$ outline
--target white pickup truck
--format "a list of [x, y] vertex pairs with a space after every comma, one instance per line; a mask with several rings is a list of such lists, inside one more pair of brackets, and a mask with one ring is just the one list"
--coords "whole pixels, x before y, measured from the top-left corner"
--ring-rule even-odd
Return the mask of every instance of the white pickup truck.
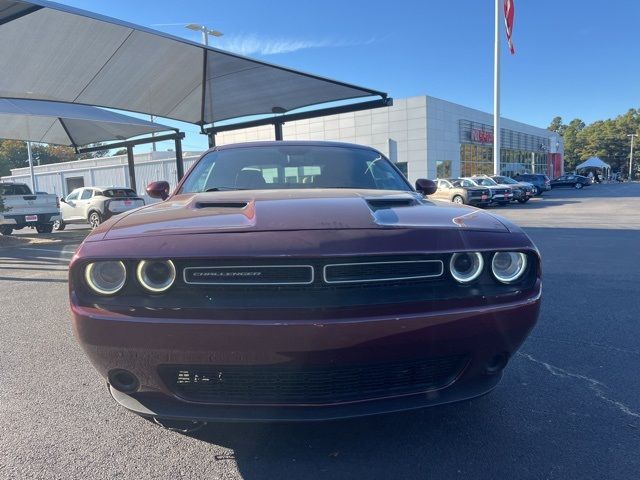
[[25, 227], [35, 227], [38, 233], [51, 233], [53, 229], [53, 223], [60, 220], [59, 200], [55, 194], [33, 194], [28, 185], [19, 183], [0, 183], [0, 195], [3, 200], [5, 211], [0, 212], [0, 234], [9, 235], [15, 230], [19, 230]]

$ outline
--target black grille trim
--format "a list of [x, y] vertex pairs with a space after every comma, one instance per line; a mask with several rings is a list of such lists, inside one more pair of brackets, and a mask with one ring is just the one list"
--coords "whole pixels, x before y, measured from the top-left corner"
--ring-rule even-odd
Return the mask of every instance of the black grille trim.
[[200, 403], [219, 404], [273, 405], [326, 405], [342, 403], [352, 403], [391, 397], [418, 394], [446, 387], [456, 380], [468, 363], [468, 357], [463, 355], [363, 365], [301, 366], [260, 365], [250, 366], [224, 365], [159, 365], [159, 374], [170, 391], [184, 400]]
[[[440, 260], [409, 260], [407, 261], [367, 262], [347, 263], [337, 263], [324, 265], [323, 270], [323, 280], [328, 284], [361, 283], [408, 280], [415, 279], [436, 278], [444, 275], [444, 263]], [[426, 273], [418, 268], [413, 274], [406, 268], [413, 265], [418, 267], [429, 265], [438, 268], [431, 273]], [[386, 275], [375, 272], [375, 266], [384, 266], [387, 270]], [[367, 267], [374, 267], [374, 272], [367, 272]], [[353, 271], [350, 275], [346, 272], [350, 269]], [[394, 271], [394, 266], [400, 267]], [[330, 270], [334, 270], [333, 275]], [[342, 276], [340, 273], [342, 269]]]

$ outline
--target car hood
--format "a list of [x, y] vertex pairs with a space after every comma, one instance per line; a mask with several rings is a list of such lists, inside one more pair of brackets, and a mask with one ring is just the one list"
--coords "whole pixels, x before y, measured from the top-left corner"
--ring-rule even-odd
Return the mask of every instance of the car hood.
[[508, 232], [508, 228], [496, 217], [481, 210], [425, 199], [413, 192], [339, 189], [314, 189], [310, 190], [267, 190], [218, 192], [176, 195], [166, 201], [154, 204], [123, 214], [98, 228], [88, 240], [113, 239], [137, 236], [153, 236], [223, 232], [307, 230], [402, 228], [448, 228]]

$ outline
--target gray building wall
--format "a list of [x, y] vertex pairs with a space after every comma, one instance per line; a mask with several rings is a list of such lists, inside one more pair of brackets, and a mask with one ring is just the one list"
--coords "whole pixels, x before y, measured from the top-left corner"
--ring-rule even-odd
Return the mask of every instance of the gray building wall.
[[[407, 162], [408, 179], [412, 182], [419, 178], [436, 178], [436, 166], [438, 161], [452, 161], [452, 175], [460, 175], [460, 120], [467, 120], [488, 125], [493, 123], [492, 114], [429, 96], [417, 96], [404, 99], [395, 99], [392, 107], [315, 118], [286, 123], [283, 127], [283, 138], [290, 140], [327, 140], [348, 142], [370, 146], [379, 150], [395, 162]], [[274, 139], [274, 128], [270, 125], [220, 133], [216, 137], [216, 144], [223, 144]], [[503, 118], [501, 128], [548, 138], [551, 149], [549, 153], [562, 152], [562, 139], [552, 132], [519, 122]]]

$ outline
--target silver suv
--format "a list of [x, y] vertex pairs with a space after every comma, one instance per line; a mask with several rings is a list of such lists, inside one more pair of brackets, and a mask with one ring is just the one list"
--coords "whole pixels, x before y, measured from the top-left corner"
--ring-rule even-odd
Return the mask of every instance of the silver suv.
[[145, 205], [144, 200], [138, 196], [133, 189], [118, 187], [84, 187], [73, 190], [66, 198], [61, 199], [60, 209], [61, 213], [61, 220], [54, 222], [54, 229], [63, 230], [67, 224], [80, 223], [87, 223], [94, 229], [103, 222], [113, 216]]

